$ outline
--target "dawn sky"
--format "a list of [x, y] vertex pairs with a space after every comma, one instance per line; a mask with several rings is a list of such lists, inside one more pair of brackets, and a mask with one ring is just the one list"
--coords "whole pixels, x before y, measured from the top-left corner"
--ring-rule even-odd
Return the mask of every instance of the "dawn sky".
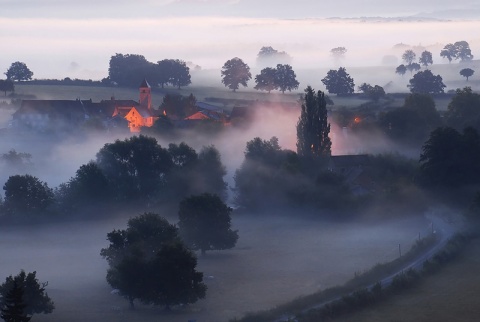
[[[465, 0], [460, 3], [446, 0], [426, 1], [406, 0], [397, 2], [374, 0], [340, 0], [324, 3], [314, 0], [279, 1], [269, 0], [101, 0], [70, 1], [66, 0], [0, 0], [0, 40], [3, 50], [0, 59], [0, 72], [6, 70], [13, 61], [24, 61], [34, 73], [34, 78], [60, 78], [67, 77], [100, 79], [108, 75], [108, 64], [110, 57], [116, 53], [142, 54], [152, 62], [167, 58], [172, 58], [190, 61], [207, 69], [220, 68], [227, 59], [237, 56], [254, 65], [256, 55], [261, 47], [267, 45], [287, 52], [294, 57], [293, 67], [326, 67], [332, 62], [328, 52], [333, 47], [344, 46], [348, 49], [346, 65], [379, 65], [385, 55], [398, 55], [391, 50], [395, 44], [404, 43], [414, 46], [432, 46], [436, 49], [445, 43], [466, 40], [470, 43], [475, 56], [480, 58], [480, 4], [478, 0]], [[324, 19], [330, 17], [401, 17], [414, 15], [446, 19], [441, 21], [425, 21], [421, 22], [400, 20], [384, 21], [340, 20]], [[438, 54], [433, 54], [439, 63]]]

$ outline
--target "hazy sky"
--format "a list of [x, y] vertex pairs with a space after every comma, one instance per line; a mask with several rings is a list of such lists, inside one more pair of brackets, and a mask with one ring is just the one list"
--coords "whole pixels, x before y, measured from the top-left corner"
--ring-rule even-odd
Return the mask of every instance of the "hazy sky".
[[[0, 0], [0, 42], [2, 50], [0, 57], [0, 71], [5, 71], [13, 61], [24, 61], [34, 73], [34, 78], [56, 78], [71, 77], [99, 79], [108, 75], [109, 58], [116, 53], [142, 54], [152, 62], [167, 58], [176, 58], [194, 62], [205, 68], [220, 68], [227, 59], [238, 56], [252, 66], [255, 62], [255, 57], [261, 47], [267, 45], [286, 51], [294, 57], [293, 67], [326, 67], [332, 63], [329, 51], [332, 47], [343, 46], [348, 48], [345, 65], [379, 65], [385, 55], [394, 54], [390, 49], [399, 42], [417, 46], [434, 45], [437, 52], [439, 46], [459, 40], [469, 40], [474, 55], [480, 58], [480, 36], [478, 32], [480, 25], [480, 0], [465, 0], [458, 2], [443, 0], [418, 1], [414, 0], [393, 1], [379, 0], [341, 0], [333, 1], [303, 0], [290, 1], [272, 0], [134, 0]], [[397, 17], [414, 15], [456, 19], [448, 21], [412, 22], [398, 21], [378, 22], [355, 20], [350, 21], [323, 19], [329, 17], [353, 17], [370, 16]], [[440, 60], [438, 54], [434, 53], [434, 59]], [[469, 18], [459, 22], [458, 17]]]

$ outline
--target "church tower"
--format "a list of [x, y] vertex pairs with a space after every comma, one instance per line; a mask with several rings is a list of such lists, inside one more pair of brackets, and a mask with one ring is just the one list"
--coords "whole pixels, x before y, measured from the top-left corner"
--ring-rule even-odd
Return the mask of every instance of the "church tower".
[[151, 88], [146, 79], [144, 79], [139, 88], [140, 94], [139, 100], [140, 106], [142, 106], [147, 107], [150, 111], [151, 109]]

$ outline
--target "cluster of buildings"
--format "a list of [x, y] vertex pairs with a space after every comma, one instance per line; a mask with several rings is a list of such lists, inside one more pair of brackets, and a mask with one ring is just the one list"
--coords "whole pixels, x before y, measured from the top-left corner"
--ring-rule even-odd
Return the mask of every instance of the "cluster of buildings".
[[[139, 101], [129, 100], [118, 100], [113, 97], [109, 100], [103, 100], [97, 103], [91, 100], [23, 100], [19, 109], [13, 114], [12, 127], [26, 127], [40, 131], [51, 129], [60, 130], [76, 128], [90, 119], [100, 120], [107, 129], [118, 128], [127, 128], [133, 133], [139, 133], [143, 127], [151, 127], [165, 112], [152, 108], [152, 101], [151, 88], [147, 81], [143, 80], [139, 87]], [[206, 120], [213, 120], [226, 124], [228, 118], [220, 108], [204, 103], [197, 103], [197, 113], [189, 116], [184, 120], [177, 120], [185, 123]]]

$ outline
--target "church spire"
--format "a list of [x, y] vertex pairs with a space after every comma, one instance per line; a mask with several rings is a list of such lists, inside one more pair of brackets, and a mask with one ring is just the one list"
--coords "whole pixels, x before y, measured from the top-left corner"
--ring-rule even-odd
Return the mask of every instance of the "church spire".
[[144, 79], [140, 85], [139, 90], [140, 93], [139, 104], [146, 107], [150, 110], [151, 108], [151, 88], [146, 79]]

